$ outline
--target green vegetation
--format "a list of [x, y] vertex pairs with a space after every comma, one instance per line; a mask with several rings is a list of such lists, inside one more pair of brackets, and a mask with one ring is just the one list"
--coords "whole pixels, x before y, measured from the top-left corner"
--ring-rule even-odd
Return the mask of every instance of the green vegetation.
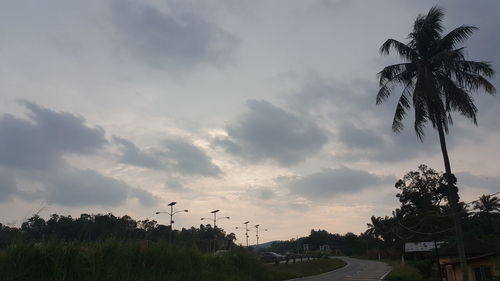
[[265, 265], [269, 276], [269, 281], [274, 281], [285, 280], [307, 276], [315, 275], [323, 273], [337, 269], [342, 267], [346, 265], [346, 263], [339, 259], [319, 259], [313, 261], [294, 263], [285, 264], [281, 264], [278, 266], [267, 264]]
[[345, 265], [344, 261], [324, 259], [306, 262], [278, 266], [263, 264], [255, 256], [241, 248], [219, 255], [203, 253], [193, 248], [178, 247], [167, 243], [153, 243], [148, 246], [133, 242], [119, 242], [110, 240], [101, 242], [82, 243], [76, 242], [57, 242], [13, 245], [0, 253], [0, 270], [3, 281], [35, 281], [111, 281], [174, 280], [185, 281], [195, 280], [204, 281], [262, 281], [266, 280], [275, 281], [322, 273], [341, 267]]
[[86, 280], [95, 281], [161, 280], [178, 281], [197, 280], [203, 281], [210, 280], [232, 280], [237, 281], [266, 280], [266, 272], [263, 264], [250, 254], [242, 250], [238, 250], [222, 255], [204, 254], [195, 249], [178, 247], [165, 243], [156, 243], [146, 247], [141, 247], [140, 243], [126, 242], [107, 241], [92, 243], [72, 243], [60, 242], [16, 245], [5, 250], [0, 257], [0, 270], [4, 281], [17, 280], [36, 281], [82, 281]]

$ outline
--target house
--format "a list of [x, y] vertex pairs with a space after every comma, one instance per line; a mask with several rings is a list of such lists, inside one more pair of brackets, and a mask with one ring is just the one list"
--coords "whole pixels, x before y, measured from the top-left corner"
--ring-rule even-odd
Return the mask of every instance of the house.
[[331, 250], [329, 245], [327, 244], [323, 245], [320, 245], [319, 248], [320, 252], [330, 252]]
[[[500, 247], [494, 243], [487, 243], [480, 241], [466, 241], [465, 246], [469, 278], [470, 281], [484, 281], [497, 280], [495, 278], [500, 278]], [[440, 253], [439, 261], [444, 277], [446, 277], [448, 281], [462, 281], [462, 275], [456, 247], [451, 246]]]

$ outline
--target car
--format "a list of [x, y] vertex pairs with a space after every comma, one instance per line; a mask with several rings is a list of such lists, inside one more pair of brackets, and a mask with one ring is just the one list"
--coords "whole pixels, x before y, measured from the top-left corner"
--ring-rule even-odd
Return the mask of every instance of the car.
[[260, 259], [264, 262], [273, 262], [277, 263], [286, 259], [285, 258], [283, 255], [278, 254], [274, 252], [265, 252], [260, 254]]

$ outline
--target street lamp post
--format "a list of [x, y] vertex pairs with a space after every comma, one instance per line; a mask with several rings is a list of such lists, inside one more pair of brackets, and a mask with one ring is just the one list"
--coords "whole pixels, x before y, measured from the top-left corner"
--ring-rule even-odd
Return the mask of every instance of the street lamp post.
[[[254, 226], [256, 230], [256, 240], [257, 242], [256, 246], [258, 252], [259, 246], [259, 227], [260, 225], [258, 224]], [[262, 231], [268, 231], [268, 229], [262, 229]]]
[[[217, 227], [217, 216], [216, 214], [221, 210], [216, 210], [209, 212], [212, 213], [214, 215], [213, 219], [209, 218], [201, 218], [201, 220], [208, 220], [213, 221], [214, 225], [214, 251], [216, 251], [216, 235], [215, 230]], [[219, 218], [221, 219], [230, 219], [230, 217], [228, 216], [224, 217]]]
[[165, 213], [169, 215], [170, 217], [170, 230], [169, 241], [172, 242], [173, 222], [174, 224], [173, 217], [174, 215], [180, 212], [188, 212], [188, 210], [182, 210], [174, 212], [173, 210], [173, 206], [176, 205], [177, 202], [172, 202], [167, 205], [170, 206], [170, 212], [164, 211], [158, 211], [154, 214], [160, 214]]
[[[246, 242], [246, 246], [248, 249], [248, 237], [249, 237], [248, 233], [249, 229], [248, 228], [248, 223], [251, 221], [247, 221], [243, 223], [245, 226], [245, 230]], [[237, 228], [238, 230], [238, 227]]]

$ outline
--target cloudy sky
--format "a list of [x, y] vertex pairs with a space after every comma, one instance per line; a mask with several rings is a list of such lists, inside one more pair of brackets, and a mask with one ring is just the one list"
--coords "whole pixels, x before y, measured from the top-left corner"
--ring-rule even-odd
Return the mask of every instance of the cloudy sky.
[[[416, 16], [438, 3], [446, 9], [445, 27], [449, 30], [463, 24], [475, 25], [480, 28], [467, 43], [469, 59], [491, 61], [496, 69], [500, 67], [499, 1], [345, 1], [328, 0], [306, 1], [194, 1], [178, 0], [34, 1], [0, 1], [0, 222], [15, 226], [36, 212], [45, 217], [51, 214], [112, 213], [140, 219], [149, 218], [167, 224], [167, 217], [153, 215], [172, 201], [190, 212], [176, 215], [175, 228], [195, 226], [215, 208], [232, 219], [218, 223], [227, 230], [235, 231], [241, 243], [243, 235], [234, 228], [247, 220], [270, 230], [261, 234], [261, 241], [294, 238], [319, 228], [336, 233], [363, 232], [371, 215], [388, 215], [398, 205], [394, 184], [397, 179], [422, 163], [439, 170], [443, 168], [436, 131], [428, 130], [423, 143], [413, 133], [410, 116], [403, 132], [397, 135], [390, 132], [395, 100], [376, 107], [377, 73], [386, 65], [400, 61], [396, 56], [380, 56], [377, 49], [388, 37], [405, 41]], [[500, 123], [497, 112], [500, 99], [480, 93], [475, 97], [479, 111], [479, 128], [457, 115], [448, 138], [452, 167], [458, 176], [462, 199], [469, 201], [500, 190], [499, 151]], [[498, 76], [491, 81], [499, 89]]]

